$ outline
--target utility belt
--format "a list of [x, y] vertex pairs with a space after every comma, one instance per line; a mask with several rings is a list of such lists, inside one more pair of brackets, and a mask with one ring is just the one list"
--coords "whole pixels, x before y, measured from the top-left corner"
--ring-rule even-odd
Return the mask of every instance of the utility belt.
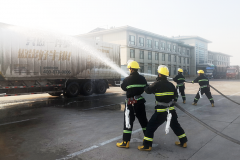
[[[159, 108], [155, 109], [157, 112], [165, 112], [176, 109], [174, 107], [174, 105], [172, 101], [168, 103], [160, 102], [156, 101], [156, 105], [163, 106], [164, 108], [157, 109]], [[171, 106], [173, 107], [170, 107]], [[166, 107], [168, 108], [165, 108]]]
[[167, 112], [169, 110], [170, 111], [175, 109], [174, 106], [172, 107], [170, 107], [162, 109], [155, 109], [157, 113], [158, 112]]
[[145, 99], [140, 95], [136, 95], [136, 96], [128, 98], [127, 97], [127, 101], [126, 99], [128, 105], [132, 105], [130, 104], [134, 105], [136, 103], [137, 103], [138, 100]]
[[185, 85], [183, 84], [185, 83], [181, 83], [177, 84], [177, 87]]

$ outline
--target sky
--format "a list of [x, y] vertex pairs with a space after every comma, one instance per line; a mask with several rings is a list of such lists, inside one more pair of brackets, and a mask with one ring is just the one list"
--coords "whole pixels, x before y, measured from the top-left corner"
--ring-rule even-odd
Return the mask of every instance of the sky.
[[69, 35], [76, 35], [86, 33], [98, 27], [106, 28], [123, 26], [127, 25], [169, 37], [176, 36], [187, 36], [196, 35], [211, 41], [208, 46], [208, 50], [220, 52], [232, 55], [231, 61], [231, 65], [240, 65], [240, 49], [238, 49], [240, 41], [240, 0], [0, 0], [0, 22], [10, 24], [43, 29], [58, 32]]

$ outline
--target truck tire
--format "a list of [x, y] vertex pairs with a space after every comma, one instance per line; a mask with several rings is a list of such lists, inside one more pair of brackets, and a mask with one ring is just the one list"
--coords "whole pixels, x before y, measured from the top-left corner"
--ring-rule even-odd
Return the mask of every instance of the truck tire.
[[96, 93], [99, 94], [104, 94], [106, 91], [107, 90], [106, 85], [104, 81], [99, 81], [96, 86]]
[[92, 95], [94, 90], [94, 84], [90, 81], [88, 81], [84, 83], [82, 87], [82, 91], [83, 95], [89, 96], [87, 95]]
[[80, 88], [79, 89], [79, 84], [76, 82], [72, 82], [68, 84], [66, 90], [66, 96], [69, 97], [74, 97], [78, 96]]
[[49, 95], [54, 96], [61, 96], [62, 93], [60, 92], [56, 92], [54, 93], [48, 93]]

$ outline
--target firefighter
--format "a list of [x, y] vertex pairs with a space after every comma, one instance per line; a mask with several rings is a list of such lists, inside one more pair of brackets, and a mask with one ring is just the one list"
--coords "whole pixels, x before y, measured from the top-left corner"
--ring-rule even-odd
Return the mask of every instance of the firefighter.
[[[184, 90], [185, 90], [185, 86], [184, 81], [185, 83], [185, 77], [182, 75], [183, 71], [181, 68], [178, 68], [178, 74], [174, 79], [173, 77], [173, 81], [177, 83], [176, 88], [179, 94], [180, 91], [183, 101], [184, 105], [186, 102], [186, 98]], [[177, 96], [176, 96], [174, 101], [177, 102], [178, 98], [178, 93]]]
[[128, 64], [127, 68], [128, 68], [130, 72], [130, 75], [124, 79], [122, 85], [121, 83], [121, 87], [125, 92], [126, 90], [126, 96], [127, 98], [125, 103], [124, 118], [123, 137], [123, 141], [120, 143], [116, 143], [117, 147], [124, 148], [129, 148], [129, 145], [131, 137], [133, 127], [133, 123], [135, 120], [135, 116], [137, 117], [140, 124], [142, 128], [144, 135], [145, 133], [148, 121], [146, 116], [145, 105], [144, 103], [146, 102], [144, 98], [140, 95], [144, 92], [144, 87], [147, 86], [147, 82], [145, 78], [138, 73], [138, 69], [140, 69], [139, 65], [136, 61], [132, 61]]
[[194, 83], [199, 83], [200, 87], [198, 93], [197, 91], [197, 95], [196, 95], [193, 103], [191, 104], [193, 105], [197, 105], [197, 103], [200, 97], [200, 93], [202, 95], [205, 93], [209, 100], [213, 108], [214, 106], [214, 101], [210, 91], [209, 81], [207, 77], [205, 77], [204, 72], [203, 70], [198, 70], [197, 73], [198, 73], [198, 77], [193, 81], [191, 82]]
[[177, 92], [174, 85], [166, 79], [169, 75], [169, 71], [167, 67], [161, 64], [158, 68], [159, 77], [158, 80], [149, 86], [145, 87], [145, 92], [148, 94], [155, 94], [156, 103], [155, 110], [155, 111], [148, 123], [147, 128], [144, 139], [143, 140], [143, 144], [142, 146], [138, 146], [138, 149], [142, 151], [149, 151], [152, 149], [152, 145], [154, 134], [154, 133], [160, 125], [164, 123], [167, 119], [168, 114], [168, 110], [172, 115], [172, 117], [170, 122], [170, 126], [179, 139], [179, 141], [175, 142], [175, 145], [185, 148], [187, 147], [187, 139], [186, 135], [184, 131], [178, 122], [177, 118], [178, 118], [174, 105], [173, 101]]

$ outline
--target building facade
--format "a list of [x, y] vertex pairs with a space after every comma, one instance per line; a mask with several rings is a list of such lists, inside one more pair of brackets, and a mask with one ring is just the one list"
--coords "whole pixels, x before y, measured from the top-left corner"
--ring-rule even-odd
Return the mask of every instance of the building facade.
[[[159, 65], [164, 65], [168, 66], [170, 73], [171, 77], [176, 76], [178, 68], [182, 68], [185, 72], [183, 73], [186, 75], [195, 75], [196, 71], [196, 61], [194, 56], [195, 50], [194, 46], [188, 45], [181, 41], [171, 38], [163, 36], [153, 33], [136, 28], [128, 26], [109, 29], [96, 29], [88, 34], [78, 35], [81, 37], [112, 43], [119, 44], [121, 45], [120, 54], [121, 52], [121, 66], [126, 69], [127, 64], [129, 60], [133, 60], [137, 61], [140, 65], [141, 69], [140, 70], [141, 73], [145, 73], [151, 75], [157, 75], [157, 69]], [[147, 78], [157, 78], [155, 77], [147, 76]]]
[[218, 52], [208, 51], [208, 62], [214, 65], [215, 66], [230, 66], [230, 59], [231, 55], [226, 54]]

